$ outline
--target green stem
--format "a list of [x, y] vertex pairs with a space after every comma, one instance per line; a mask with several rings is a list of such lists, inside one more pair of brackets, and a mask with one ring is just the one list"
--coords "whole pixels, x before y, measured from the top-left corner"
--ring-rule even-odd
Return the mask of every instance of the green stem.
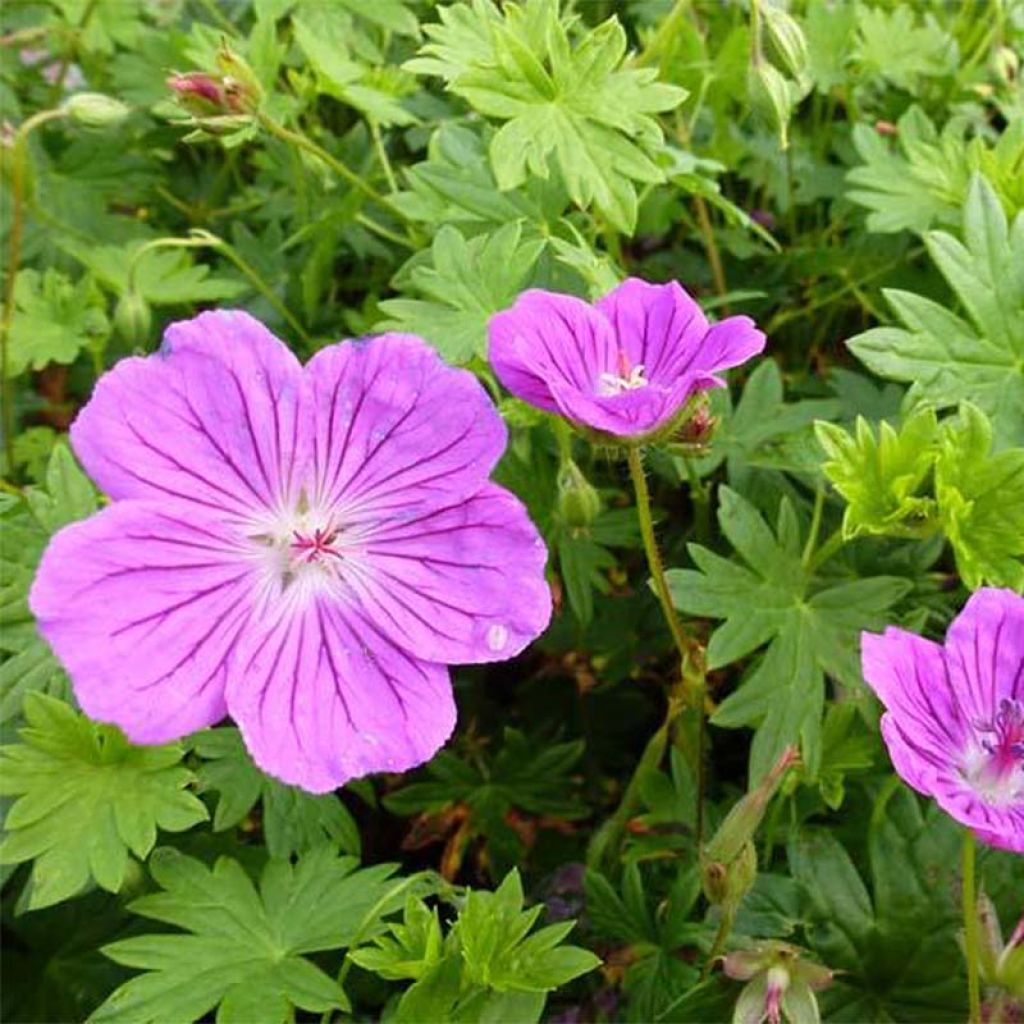
[[814, 572], [834, 555], [846, 542], [841, 527], [832, 533], [810, 559], [805, 563], [806, 569], [809, 574]]
[[697, 840], [699, 845], [703, 837], [703, 808], [705, 781], [703, 749], [704, 745], [704, 713], [705, 685], [704, 652], [700, 644], [685, 634], [673, 604], [654, 532], [650, 497], [639, 448], [631, 446], [628, 451], [628, 464], [636, 500], [636, 508], [649, 570], [662, 613], [679, 655], [683, 692], [683, 725], [676, 724], [674, 735], [685, 737], [684, 749], [680, 751], [686, 759], [697, 787]]
[[969, 1024], [980, 1024], [981, 1019], [979, 973], [978, 966], [979, 961], [980, 939], [978, 925], [975, 883], [976, 840], [972, 830], [966, 827], [963, 832], [962, 861], [962, 904], [964, 927], [965, 955], [967, 963], [968, 982]]
[[683, 461], [686, 469], [691, 498], [694, 506], [694, 534], [696, 542], [706, 544], [711, 540], [710, 499], [710, 493], [708, 488], [700, 478], [694, 465], [694, 460], [684, 454]]
[[2, 425], [8, 473], [13, 469], [13, 437], [15, 425], [12, 385], [9, 374], [9, 352], [10, 332], [13, 319], [15, 285], [20, 265], [25, 218], [27, 165], [28, 161], [28, 137], [34, 129], [50, 121], [62, 118], [66, 115], [61, 108], [39, 111], [25, 120], [16, 131], [11, 144], [10, 159], [11, 219], [9, 230], [7, 262], [2, 305], [0, 309], [0, 398], [3, 404], [0, 419]]
[[700, 981], [707, 980], [716, 960], [723, 952], [729, 935], [732, 929], [735, 918], [735, 910], [730, 904], [723, 904], [719, 922], [711, 949], [702, 969]]
[[711, 269], [716, 292], [723, 301], [721, 308], [726, 316], [730, 315], [729, 305], [724, 301], [728, 293], [727, 283], [722, 262], [715, 238], [706, 202], [702, 196], [695, 194], [692, 198], [705, 249]]
[[825, 491], [823, 486], [819, 483], [816, 491], [810, 527], [806, 543], [802, 555], [802, 565], [805, 571], [810, 566], [820, 531], [824, 505]]
[[282, 141], [315, 155], [351, 186], [404, 222], [409, 219], [401, 208], [366, 182], [362, 177], [341, 161], [304, 134], [287, 128], [260, 111], [256, 116], [261, 126], [270, 134]]

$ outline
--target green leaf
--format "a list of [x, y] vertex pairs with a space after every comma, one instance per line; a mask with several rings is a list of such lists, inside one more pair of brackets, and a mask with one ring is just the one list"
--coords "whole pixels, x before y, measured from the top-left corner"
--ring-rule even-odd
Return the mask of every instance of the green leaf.
[[182, 832], [208, 816], [201, 802], [186, 789], [193, 777], [181, 763], [183, 748], [178, 744], [150, 747], [132, 747], [115, 727], [93, 723], [61, 701], [35, 692], [25, 698], [26, 727], [20, 731], [21, 742], [0, 748], [0, 793], [18, 797], [5, 822], [8, 833], [0, 847], [0, 864], [33, 860], [29, 906], [32, 910], [68, 899], [92, 882], [114, 893], [123, 886], [131, 854], [145, 860], [156, 842], [157, 828]]
[[859, 2], [856, 6], [858, 31], [853, 58], [864, 74], [884, 79], [897, 88], [912, 92], [918, 87], [920, 78], [944, 76], [956, 69], [956, 52], [954, 40], [942, 30], [931, 15], [926, 17], [923, 24], [919, 24], [916, 12], [912, 7], [898, 5], [888, 10]]
[[851, 200], [868, 208], [867, 225], [870, 231], [880, 233], [910, 230], [921, 234], [938, 225], [951, 227], [959, 224], [968, 195], [972, 172], [981, 171], [994, 189], [1007, 215], [1012, 217], [1024, 207], [1024, 181], [1019, 171], [1024, 157], [1024, 118], [1013, 121], [992, 146], [984, 137], [965, 139], [966, 120], [953, 117], [939, 134], [919, 106], [913, 105], [902, 115], [896, 125], [895, 146], [866, 123], [854, 125], [852, 138], [862, 164], [849, 172], [846, 179], [853, 187], [845, 193]]
[[751, 752], [750, 768], [751, 782], [759, 780], [788, 744], [798, 743], [813, 776], [819, 764], [825, 675], [856, 689], [862, 685], [858, 655], [860, 630], [883, 627], [888, 609], [910, 590], [909, 582], [896, 578], [880, 576], [822, 586], [802, 564], [800, 531], [788, 500], [783, 500], [774, 534], [754, 507], [736, 492], [722, 486], [718, 518], [723, 532], [744, 562], [730, 561], [696, 544], [688, 548], [698, 570], [670, 570], [667, 574], [675, 606], [688, 614], [725, 619], [713, 634], [707, 648], [708, 668], [718, 668], [738, 660], [765, 646], [764, 654], [739, 688], [722, 702], [711, 721], [722, 727], [754, 726], [757, 730]]
[[562, 922], [529, 934], [541, 911], [539, 906], [523, 912], [523, 893], [518, 873], [513, 869], [495, 892], [475, 891], [469, 894], [454, 929], [460, 947], [465, 978], [472, 983], [499, 991], [550, 991], [599, 966], [601, 961], [590, 952], [576, 947], [559, 945], [573, 926], [574, 922]]
[[134, 1024], [197, 1020], [219, 1006], [216, 1020], [241, 1024], [252, 1020], [283, 1022], [293, 1020], [293, 1007], [321, 1014], [333, 1008], [346, 1010], [350, 1007], [342, 987], [302, 954], [342, 948], [385, 928], [381, 918], [399, 907], [412, 879], [397, 881], [389, 877], [395, 868], [385, 865], [359, 871], [354, 858], [338, 857], [334, 850], [325, 846], [304, 855], [294, 865], [286, 860], [271, 860], [264, 866], [257, 889], [237, 861], [221, 856], [212, 869], [167, 847], [154, 852], [149, 869], [163, 891], [132, 902], [133, 912], [181, 930], [128, 938], [105, 946], [103, 951], [117, 962], [146, 972], [116, 989], [90, 1019], [97, 1022], [122, 1021]]
[[389, 932], [376, 938], [373, 945], [352, 951], [349, 958], [359, 966], [389, 980], [420, 979], [440, 962], [442, 949], [442, 933], [436, 910], [430, 909], [421, 901], [410, 896], [406, 901], [403, 922], [390, 925]]
[[459, 364], [469, 361], [472, 356], [485, 356], [487, 339], [486, 326], [491, 316], [512, 303], [529, 278], [545, 244], [542, 238], [523, 239], [521, 222], [512, 221], [490, 234], [467, 239], [454, 226], [444, 226], [436, 235], [431, 247], [429, 264], [415, 257], [395, 281], [403, 290], [424, 295], [424, 299], [389, 299], [379, 304], [387, 318], [376, 326], [378, 330], [412, 331], [429, 340], [448, 361]]
[[905, 327], [876, 327], [847, 342], [856, 356], [881, 377], [914, 383], [914, 393], [941, 408], [971, 400], [992, 419], [997, 446], [1024, 445], [1024, 213], [1018, 214], [1011, 229], [990, 184], [982, 177], [974, 176], [963, 217], [964, 243], [943, 232], [932, 232], [926, 239], [930, 254], [964, 306], [969, 322], [923, 296], [901, 291], [886, 291], [886, 297]]
[[964, 402], [956, 419], [944, 423], [935, 468], [935, 487], [942, 526], [953, 547], [958, 569], [968, 587], [974, 589], [982, 585], [1005, 586], [1024, 592], [1024, 446], [992, 453], [993, 432], [990, 424], [979, 408]]
[[898, 432], [886, 422], [881, 422], [877, 437], [865, 418], [857, 417], [855, 436], [838, 426], [824, 422], [816, 423], [817, 437], [828, 458], [822, 467], [824, 473], [847, 502], [843, 523], [843, 533], [848, 539], [864, 533], [911, 537], [921, 536], [921, 528], [934, 514], [934, 500], [918, 494], [936, 459], [938, 427], [934, 409], [926, 407], [909, 416]]
[[182, 248], [149, 249], [136, 258], [136, 253], [141, 244], [85, 246], [71, 239], [64, 239], [61, 246], [94, 274], [98, 282], [119, 296], [129, 292], [130, 268], [134, 261], [135, 271], [134, 281], [137, 293], [151, 305], [183, 305], [237, 298], [249, 289], [248, 285], [236, 279], [212, 276], [209, 265], [194, 262], [191, 252]]
[[425, 27], [429, 40], [418, 59], [406, 64], [411, 70], [444, 76], [449, 89], [465, 99], [480, 113], [506, 122], [491, 142], [490, 157], [500, 189], [515, 189], [531, 177], [547, 178], [556, 170], [574, 202], [585, 209], [592, 204], [618, 229], [631, 233], [636, 223], [637, 201], [634, 182], [655, 183], [664, 180], [664, 173], [655, 161], [663, 136], [653, 114], [673, 109], [685, 98], [686, 90], [656, 81], [657, 71], [624, 67], [627, 37], [617, 18], [611, 18], [573, 42], [553, 0], [533, 0], [499, 10], [488, 0], [442, 8], [440, 24]]
[[26, 490], [26, 500], [34, 516], [47, 532], [52, 534], [68, 523], [85, 518], [97, 509], [97, 495], [91, 483], [80, 467], [66, 444], [60, 443], [53, 448], [48, 464], [46, 478], [46, 491], [35, 488]]
[[41, 274], [34, 268], [19, 271], [14, 287], [14, 315], [10, 330], [8, 376], [16, 376], [28, 369], [39, 370], [51, 363], [69, 364], [74, 362], [82, 351], [89, 348], [102, 348], [111, 331], [102, 297], [91, 278], [83, 277], [75, 284], [62, 272], [50, 268]]
[[252, 761], [236, 728], [223, 727], [200, 732], [191, 738], [190, 745], [205, 760], [196, 773], [201, 788], [217, 790], [219, 797], [213, 820], [214, 831], [220, 831], [238, 825], [252, 810], [257, 802], [262, 800], [262, 828], [268, 851], [272, 857], [284, 857], [330, 843], [343, 852], [359, 856], [360, 838], [358, 829], [348, 810], [334, 794], [314, 795], [284, 784], [264, 774]]

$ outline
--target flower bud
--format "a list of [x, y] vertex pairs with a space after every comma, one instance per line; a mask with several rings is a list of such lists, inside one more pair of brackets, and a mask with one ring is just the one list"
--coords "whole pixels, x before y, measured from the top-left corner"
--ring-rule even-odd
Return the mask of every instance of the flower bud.
[[990, 899], [982, 892], [978, 897], [976, 911], [979, 921], [980, 948], [979, 953], [979, 974], [986, 987], [999, 989], [1018, 1000], [1024, 1000], [1024, 916], [1022, 916], [1009, 940], [1004, 943], [996, 910]]
[[186, 110], [198, 116], [204, 116], [222, 113], [226, 108], [226, 100], [221, 83], [208, 74], [201, 72], [173, 73], [167, 80], [167, 84], [175, 94], [178, 101]]
[[737, 854], [730, 861], [724, 861], [701, 857], [702, 886], [704, 893], [709, 902], [717, 906], [737, 907], [744, 897], [754, 885], [757, 875], [757, 859], [756, 850], [753, 843], [749, 841], [741, 846]]
[[808, 65], [808, 50], [805, 36], [798, 22], [784, 10], [770, 3], [766, 3], [761, 8], [768, 41], [778, 62], [796, 79], [800, 79], [806, 72]]
[[139, 292], [132, 290], [123, 294], [117, 304], [114, 315], [114, 324], [121, 338], [130, 344], [136, 344], [147, 340], [152, 320], [150, 305]]
[[600, 512], [600, 498], [596, 490], [585, 477], [579, 467], [571, 458], [566, 458], [560, 466], [557, 483], [557, 511], [560, 518], [568, 527], [575, 529], [583, 529], [591, 525]]
[[217, 63], [223, 75], [223, 87], [228, 106], [233, 112], [246, 113], [254, 112], [260, 105], [264, 97], [264, 90], [253, 69], [239, 54], [232, 50], [224, 39], [217, 53]]
[[763, 59], [749, 68], [747, 76], [748, 97], [752, 108], [762, 119], [765, 123], [778, 132], [781, 149], [788, 149], [788, 125], [792, 112], [792, 101], [788, 82], [779, 70]]
[[1015, 83], [1019, 75], [1021, 59], [1015, 50], [1007, 46], [1001, 46], [996, 51], [993, 58], [994, 71], [1003, 82], [1009, 85]]
[[100, 93], [82, 92], [73, 95], [66, 100], [62, 108], [68, 117], [74, 122], [88, 128], [104, 128], [116, 126], [130, 114], [130, 107], [118, 100]]
[[770, 801], [775, 794], [790, 767], [799, 762], [799, 753], [796, 747], [788, 747], [758, 785], [751, 790], [734, 805], [711, 840], [704, 849], [703, 855], [708, 861], [728, 864], [738, 856], [745, 845], [753, 839]]

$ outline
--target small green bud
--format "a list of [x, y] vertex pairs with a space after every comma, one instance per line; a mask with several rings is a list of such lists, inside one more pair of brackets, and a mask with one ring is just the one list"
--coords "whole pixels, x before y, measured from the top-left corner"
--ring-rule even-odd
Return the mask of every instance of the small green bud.
[[1011, 85], [1016, 82], [1020, 71], [1021, 58], [1015, 50], [1007, 46], [1001, 46], [996, 51], [993, 57], [993, 65], [995, 73], [1004, 83]]
[[797, 21], [785, 11], [767, 2], [761, 9], [768, 41], [779, 64], [794, 78], [798, 80], [806, 73], [809, 58], [807, 44], [803, 31]]
[[100, 93], [82, 92], [70, 96], [63, 105], [63, 109], [69, 118], [76, 123], [88, 128], [104, 128], [116, 126], [130, 114], [130, 107], [118, 100]]
[[735, 908], [754, 885], [758, 871], [756, 850], [753, 843], [748, 841], [740, 849], [738, 853], [732, 860], [727, 862], [711, 860], [701, 857], [701, 867], [703, 891], [708, 901], [714, 905], [723, 905]]
[[121, 338], [131, 344], [140, 343], [148, 339], [152, 318], [150, 305], [138, 291], [128, 291], [122, 295], [117, 304], [114, 315], [114, 324]]
[[789, 84], [778, 68], [763, 60], [749, 67], [747, 76], [748, 98], [753, 110], [765, 123], [778, 132], [781, 149], [788, 149], [788, 126], [793, 106]]
[[583, 529], [591, 525], [600, 512], [600, 498], [596, 490], [588, 481], [578, 466], [571, 458], [567, 458], [560, 466], [557, 483], [557, 511], [560, 518], [565, 524], [574, 529]]

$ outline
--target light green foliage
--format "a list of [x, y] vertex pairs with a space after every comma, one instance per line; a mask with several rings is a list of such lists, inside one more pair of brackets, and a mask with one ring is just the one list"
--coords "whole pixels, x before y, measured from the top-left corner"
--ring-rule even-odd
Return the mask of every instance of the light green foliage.
[[910, 5], [899, 4], [889, 9], [857, 3], [857, 34], [852, 59], [866, 75], [880, 77], [900, 89], [913, 91], [922, 78], [937, 77], [951, 73], [956, 68], [956, 53], [953, 41], [929, 13], [921, 19]]
[[881, 628], [887, 611], [911, 589], [908, 581], [882, 575], [824, 586], [802, 562], [803, 537], [791, 504], [783, 500], [774, 534], [756, 509], [736, 492], [722, 486], [718, 519], [723, 532], [743, 561], [731, 561], [697, 544], [688, 548], [698, 570], [669, 570], [669, 584], [676, 606], [688, 614], [725, 619], [712, 635], [706, 652], [710, 670], [730, 664], [768, 645], [739, 688], [720, 704], [711, 721], [722, 727], [754, 726], [757, 730], [749, 759], [751, 782], [757, 782], [789, 744], [799, 744], [812, 777], [820, 764], [825, 674], [856, 690], [861, 686], [857, 643], [861, 629]]
[[397, 1024], [414, 1024], [429, 1020], [455, 1020], [469, 1022], [513, 1020], [530, 1024], [541, 1019], [546, 993], [599, 966], [600, 960], [587, 950], [562, 944], [575, 922], [563, 922], [532, 930], [544, 908], [540, 905], [523, 911], [523, 891], [518, 871], [510, 872], [495, 892], [470, 891], [461, 906], [457, 922], [442, 942], [437, 916], [419, 902], [409, 901], [402, 925], [392, 925], [390, 934], [377, 939], [375, 946], [353, 952], [353, 961], [386, 977], [416, 979], [399, 1000], [393, 1019]]
[[11, 325], [8, 376], [15, 376], [29, 369], [39, 370], [51, 363], [70, 364], [85, 350], [102, 349], [111, 331], [101, 295], [90, 277], [82, 277], [75, 284], [61, 271], [49, 268], [41, 274], [34, 268], [19, 271], [14, 288], [14, 317]]
[[959, 571], [965, 582], [972, 589], [983, 585], [1004, 586], [1024, 590], [1024, 446], [993, 452], [993, 429], [985, 416], [974, 406], [964, 402], [957, 418], [943, 424], [935, 469], [935, 490], [943, 529], [951, 542]]
[[69, 522], [86, 517], [96, 509], [97, 501], [94, 489], [77, 464], [66, 444], [60, 443], [52, 448], [47, 462], [45, 487], [36, 486], [25, 488], [23, 502], [4, 496], [5, 507], [0, 508], [0, 649], [10, 656], [0, 664], [0, 724], [11, 721], [20, 716], [24, 694], [38, 690], [58, 694], [66, 692], [66, 678], [49, 647], [38, 634], [27, 600], [34, 572], [50, 534]]
[[1009, 226], [999, 201], [985, 178], [974, 176], [963, 216], [963, 242], [944, 232], [931, 232], [927, 237], [928, 251], [965, 309], [966, 318], [957, 315], [935, 301], [911, 292], [890, 290], [884, 294], [904, 327], [876, 327], [847, 342], [854, 354], [879, 376], [914, 383], [913, 393], [941, 408], [966, 400], [974, 403], [991, 418], [997, 446], [1024, 445], [1024, 211]]
[[555, 0], [530, 0], [522, 6], [508, 5], [500, 14], [489, 0], [474, 0], [472, 5], [460, 4], [441, 10], [441, 23], [424, 29], [431, 40], [407, 67], [418, 72], [443, 76], [450, 88], [480, 113], [506, 122], [490, 143], [491, 162], [501, 190], [520, 187], [530, 176], [546, 178], [556, 169], [574, 202], [585, 209], [592, 204], [616, 227], [629, 233], [635, 225], [637, 209], [635, 182], [660, 182], [665, 176], [652, 157], [662, 141], [662, 130], [652, 114], [673, 109], [686, 97], [683, 89], [656, 81], [656, 70], [625, 68], [626, 34], [615, 17], [579, 37], [571, 38], [570, 27], [560, 20]]
[[320, 847], [296, 861], [270, 860], [261, 873], [258, 889], [237, 861], [221, 856], [212, 869], [168, 847], [155, 851], [148, 866], [162, 891], [141, 897], [130, 905], [134, 913], [180, 929], [125, 939], [105, 946], [104, 952], [119, 963], [145, 972], [119, 987], [91, 1017], [91, 1021], [142, 1024], [198, 1020], [216, 1007], [219, 1024], [246, 1024], [255, 1020], [278, 1024], [293, 1020], [293, 1007], [315, 1012], [349, 1008], [343, 988], [304, 955], [342, 948], [383, 930], [383, 916], [400, 908], [412, 880], [392, 879], [393, 867], [386, 865], [360, 870], [353, 858], [339, 857], [331, 847]]
[[961, 118], [951, 118], [939, 133], [920, 107], [913, 105], [898, 119], [894, 143], [883, 137], [875, 128], [862, 123], [853, 127], [852, 139], [863, 164], [848, 172], [847, 180], [852, 186], [846, 197], [868, 208], [867, 225], [870, 231], [882, 233], [911, 230], [922, 234], [935, 226], [954, 227], [960, 224], [973, 173], [981, 172], [991, 184], [1006, 214], [1012, 217], [1024, 207], [1024, 175], [1020, 174], [1024, 155], [1024, 118], [1015, 120], [992, 145], [981, 135], [967, 139], [968, 124]]
[[214, 831], [220, 831], [239, 825], [253, 810], [257, 802], [261, 802], [263, 834], [270, 856], [283, 858], [328, 843], [335, 845], [341, 852], [358, 855], [360, 851], [360, 837], [355, 823], [347, 809], [334, 794], [313, 795], [279, 782], [260, 771], [246, 750], [239, 731], [231, 726], [203, 731], [192, 737], [190, 745], [204, 760], [196, 772], [201, 790], [211, 789], [218, 792], [218, 800], [213, 820]]
[[202, 803], [186, 789], [193, 776], [181, 763], [184, 748], [179, 744], [150, 747], [132, 746], [115, 727], [93, 724], [63, 702], [36, 692], [25, 697], [26, 727], [20, 731], [21, 742], [0, 748], [0, 794], [18, 797], [6, 820], [7, 835], [0, 847], [0, 863], [33, 862], [28, 908], [39, 909], [72, 897], [92, 882], [115, 893], [125, 884], [131, 855], [145, 860], [156, 841], [158, 827], [171, 832], [185, 830], [208, 817]]
[[523, 238], [520, 222], [512, 221], [490, 234], [467, 239], [453, 226], [445, 226], [435, 236], [430, 253], [430, 263], [409, 263], [396, 281], [402, 288], [423, 295], [423, 299], [389, 299], [379, 305], [388, 318], [378, 325], [378, 329], [412, 331], [431, 341], [449, 362], [462, 363], [486, 353], [487, 323], [492, 315], [510, 304], [525, 285], [545, 244], [541, 238]]
[[817, 422], [816, 434], [828, 460], [822, 466], [823, 472], [847, 502], [843, 523], [844, 536], [852, 538], [860, 534], [883, 534], [911, 537], [918, 536], [934, 514], [934, 501], [920, 492], [934, 462], [937, 448], [938, 426], [934, 410], [927, 406], [908, 417], [898, 431], [885, 421], [880, 424], [877, 435], [865, 418], [858, 417], [853, 435], [835, 424]]
[[[64, 243], [65, 250], [92, 272], [97, 282], [117, 296], [125, 295], [133, 282], [136, 291], [145, 301], [155, 306], [187, 304], [235, 299], [248, 290], [248, 286], [240, 280], [210, 275], [209, 266], [195, 263], [189, 250], [181, 248], [150, 249], [136, 257], [140, 243], [129, 243], [125, 245], [85, 246], [71, 239]], [[134, 266], [134, 277], [129, 276]]]

